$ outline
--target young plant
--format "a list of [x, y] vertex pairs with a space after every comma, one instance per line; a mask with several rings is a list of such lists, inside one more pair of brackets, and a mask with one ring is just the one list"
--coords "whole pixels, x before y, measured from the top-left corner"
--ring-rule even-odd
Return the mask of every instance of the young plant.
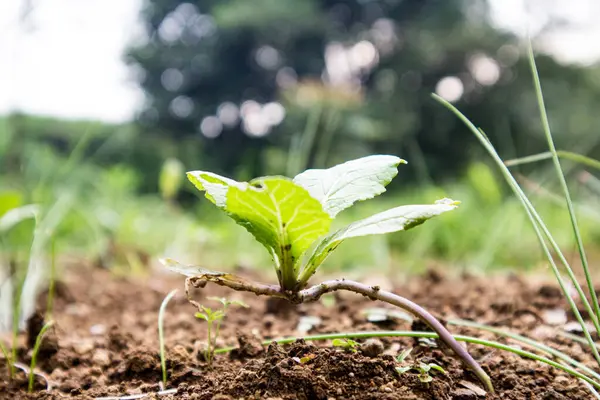
[[208, 365], [212, 367], [212, 362], [214, 358], [214, 351], [216, 344], [216, 342], [220, 334], [220, 329], [223, 318], [225, 317], [228, 309], [232, 304], [246, 308], [250, 307], [242, 301], [231, 301], [225, 298], [212, 297], [208, 297], [208, 299], [220, 302], [222, 304], [222, 308], [214, 311], [211, 308], [199, 305], [195, 305], [201, 310], [195, 314], [195, 317], [207, 321], [207, 349], [205, 352], [205, 359]]
[[427, 363], [420, 362], [417, 364], [405, 364], [406, 359], [410, 354], [412, 352], [412, 348], [407, 348], [402, 352], [398, 355], [396, 359], [401, 365], [395, 368], [398, 374], [403, 374], [411, 370], [418, 372], [419, 380], [423, 383], [427, 383], [432, 382], [433, 378], [430, 374], [431, 370], [435, 370], [444, 374], [446, 373], [444, 369], [440, 366], [434, 363]]
[[347, 162], [328, 169], [310, 169], [292, 179], [281, 177], [261, 177], [248, 182], [239, 182], [210, 172], [194, 171], [187, 174], [188, 178], [209, 200], [252, 234], [271, 254], [279, 283], [275, 285], [254, 282], [232, 274], [207, 270], [197, 266], [187, 266], [170, 259], [162, 260], [168, 268], [186, 276], [186, 293], [190, 302], [201, 311], [201, 306], [190, 298], [189, 287], [203, 287], [210, 282], [236, 290], [251, 292], [255, 294], [284, 298], [296, 304], [317, 300], [324, 294], [339, 290], [351, 291], [375, 300], [380, 300], [404, 309], [425, 321], [439, 336], [473, 371], [489, 391], [494, 391], [490, 379], [479, 365], [438, 320], [417, 304], [393, 293], [382, 290], [377, 286], [370, 286], [345, 279], [329, 280], [307, 288], [309, 280], [332, 252], [347, 238], [389, 233], [411, 229], [438, 215], [455, 209], [459, 203], [449, 199], [442, 199], [433, 204], [399, 206], [356, 222], [329, 234], [330, 225], [337, 214], [357, 202], [370, 199], [384, 192], [386, 185], [397, 175], [397, 166], [407, 162], [397, 157], [386, 155], [375, 155]]
[[34, 378], [35, 374], [34, 372], [37, 362], [37, 356], [43, 340], [43, 338], [48, 329], [53, 326], [53, 321], [48, 321], [42, 328], [38, 334], [36, 338], [35, 344], [32, 353], [30, 367], [28, 382], [28, 391], [29, 393], [33, 392], [34, 382]]
[[355, 353], [357, 352], [359, 347], [360, 347], [359, 343], [351, 339], [335, 339], [331, 342], [334, 347], [338, 347], [343, 349], [346, 351]]
[[176, 294], [177, 290], [175, 289], [170, 292], [164, 299], [159, 309], [158, 322], [159, 345], [160, 349], [160, 353], [162, 376], [162, 383], [165, 388], [167, 381], [166, 356], [165, 352], [164, 331], [164, 314], [168, 303]]

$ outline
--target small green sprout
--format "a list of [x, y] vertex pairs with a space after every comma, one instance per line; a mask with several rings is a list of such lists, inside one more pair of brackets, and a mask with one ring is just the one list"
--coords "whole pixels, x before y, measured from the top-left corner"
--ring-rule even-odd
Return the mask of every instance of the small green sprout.
[[406, 359], [411, 353], [413, 349], [411, 348], [405, 348], [396, 358], [396, 359], [399, 363], [403, 363]]
[[[442, 367], [437, 364], [433, 363], [426, 363], [420, 362], [417, 364], [408, 364], [399, 366], [395, 368], [397, 373], [401, 375], [411, 370], [413, 370], [419, 373], [418, 378], [423, 383], [427, 383], [432, 382], [433, 378], [430, 374], [431, 370], [437, 371], [443, 374], [447, 373]], [[400, 353], [396, 358], [397, 362], [401, 364], [405, 363], [406, 360], [412, 351], [412, 348], [407, 348]]]
[[418, 366], [414, 368], [419, 372], [419, 380], [424, 383], [428, 383], [432, 381], [433, 377], [429, 374], [432, 369], [440, 372], [445, 375], [446, 371], [442, 367], [434, 363], [430, 363], [426, 364], [422, 362], [419, 362]]
[[166, 355], [165, 349], [164, 332], [164, 324], [163, 324], [166, 307], [168, 303], [176, 294], [177, 290], [175, 289], [170, 292], [164, 299], [160, 306], [158, 318], [158, 325], [159, 343], [161, 364], [162, 376], [162, 380], [163, 386], [166, 386], [167, 380]]
[[206, 299], [220, 302], [223, 305], [221, 309], [214, 310], [211, 308], [200, 305], [199, 309], [203, 312], [195, 313], [195, 317], [207, 321], [207, 348], [204, 354], [207, 364], [211, 367], [214, 357], [214, 351], [217, 340], [220, 334], [220, 329], [223, 318], [225, 317], [228, 309], [231, 305], [235, 305], [246, 308], [250, 307], [243, 302], [238, 300], [229, 300], [225, 298], [213, 297], [209, 297]]
[[[209, 282], [240, 291], [286, 299], [295, 304], [318, 300], [325, 294], [341, 290], [349, 291], [402, 308], [426, 322], [478, 377], [490, 392], [494, 391], [490, 378], [482, 368], [437, 319], [419, 305], [405, 298], [379, 288], [346, 279], [335, 279], [308, 286], [310, 280], [332, 252], [348, 239], [409, 230], [421, 225], [428, 220], [457, 208], [460, 202], [445, 198], [429, 204], [399, 206], [352, 223], [340, 229], [329, 232], [336, 215], [358, 202], [370, 199], [385, 192], [385, 187], [398, 173], [397, 167], [407, 162], [393, 155], [374, 155], [354, 160], [326, 169], [309, 169], [292, 178], [277, 176], [260, 177], [243, 183], [208, 171], [192, 171], [187, 173], [188, 179], [208, 200], [247, 230], [270, 253], [278, 281], [277, 285], [254, 282], [233, 274], [209, 270], [193, 265], [184, 265], [172, 259], [161, 260], [166, 267], [185, 276], [186, 293], [191, 304], [202, 310], [201, 306], [191, 298], [190, 287], [202, 288]], [[205, 311], [200, 318], [209, 318]]]
[[34, 378], [35, 374], [34, 372], [37, 362], [37, 356], [39, 352], [43, 339], [43, 338], [47, 331], [54, 323], [53, 321], [49, 321], [42, 327], [36, 338], [32, 353], [28, 381], [28, 392], [31, 393], [33, 392], [34, 384]]
[[331, 342], [334, 347], [338, 347], [350, 352], [356, 353], [357, 352], [359, 347], [359, 343], [351, 339], [335, 339]]

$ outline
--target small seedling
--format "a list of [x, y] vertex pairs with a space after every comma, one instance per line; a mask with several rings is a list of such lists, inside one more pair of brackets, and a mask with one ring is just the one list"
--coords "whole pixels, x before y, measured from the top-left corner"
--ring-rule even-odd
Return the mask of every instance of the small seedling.
[[53, 325], [53, 321], [49, 321], [42, 327], [36, 338], [35, 344], [33, 348], [29, 372], [28, 387], [28, 391], [29, 393], [33, 392], [34, 383], [34, 379], [35, 373], [34, 373], [37, 362], [37, 356], [43, 340], [43, 338], [48, 329]]
[[308, 287], [308, 281], [328, 257], [344, 241], [349, 238], [403, 231], [413, 228], [436, 216], [455, 209], [460, 203], [449, 199], [442, 199], [433, 204], [399, 206], [356, 222], [329, 234], [330, 225], [337, 214], [357, 202], [370, 199], [384, 192], [387, 184], [396, 176], [398, 165], [407, 162], [395, 156], [375, 155], [347, 162], [328, 169], [310, 169], [291, 179], [283, 177], [264, 177], [241, 183], [206, 171], [187, 172], [188, 179], [201, 191], [205, 192], [205, 197], [251, 233], [268, 251], [272, 257], [279, 285], [257, 283], [232, 274], [207, 270], [197, 266], [187, 266], [170, 259], [161, 260], [168, 268], [186, 276], [186, 293], [189, 301], [202, 312], [202, 307], [190, 297], [190, 287], [203, 287], [210, 282], [236, 290], [286, 299], [296, 304], [318, 300], [322, 295], [340, 290], [346, 290], [402, 308], [425, 321], [480, 379], [489, 391], [493, 392], [491, 380], [480, 366], [437, 319], [420, 306], [407, 299], [375, 286], [370, 286], [345, 279], [330, 280]]
[[162, 376], [162, 381], [163, 387], [166, 387], [167, 379], [166, 358], [164, 336], [164, 323], [163, 325], [164, 318], [164, 314], [168, 303], [176, 294], [177, 290], [175, 289], [170, 292], [164, 299], [160, 306], [158, 318], [158, 327], [159, 341], [160, 353]]
[[[434, 378], [430, 375], [431, 369], [445, 374], [446, 372], [442, 367], [434, 363], [426, 363], [420, 362], [417, 364], [408, 364], [399, 366], [395, 368], [397, 373], [401, 375], [411, 370], [417, 371], [419, 374], [418, 376], [420, 381], [424, 383], [430, 383]], [[396, 358], [397, 362], [401, 364], [405, 364], [406, 360], [412, 351], [412, 348], [407, 348], [399, 354]]]
[[335, 339], [331, 342], [334, 347], [338, 347], [343, 349], [346, 351], [355, 353], [357, 352], [359, 347], [360, 347], [359, 343], [351, 339]]
[[222, 304], [222, 308], [214, 311], [211, 308], [199, 305], [199, 312], [195, 313], [195, 317], [207, 321], [207, 349], [204, 354], [207, 364], [211, 367], [214, 357], [214, 351], [217, 340], [220, 334], [221, 323], [227, 312], [228, 308], [232, 305], [240, 306], [246, 308], [250, 307], [242, 301], [235, 300], [231, 301], [225, 298], [212, 297], [208, 297], [208, 299], [220, 302]]

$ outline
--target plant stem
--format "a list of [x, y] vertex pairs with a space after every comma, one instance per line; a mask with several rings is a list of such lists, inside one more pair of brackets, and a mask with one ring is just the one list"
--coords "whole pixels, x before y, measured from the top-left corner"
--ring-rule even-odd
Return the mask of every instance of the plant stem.
[[33, 392], [34, 384], [34, 375], [35, 377], [34, 371], [37, 361], [37, 356], [44, 336], [47, 330], [53, 325], [53, 321], [49, 321], [42, 327], [36, 338], [35, 344], [32, 352], [32, 356], [30, 366], [28, 385], [28, 392], [31, 393]]
[[[220, 327], [222, 322], [222, 318], [216, 321], [216, 324], [214, 336], [214, 344], [216, 347], [216, 342], [220, 334]], [[222, 310], [223, 314], [223, 318], [225, 318], [227, 311], [228, 306], [225, 304], [223, 304], [223, 308]], [[214, 347], [211, 353], [211, 360], [214, 356]]]
[[210, 368], [212, 365], [212, 354], [213, 356], [212, 347], [212, 336], [211, 338], [212, 331], [212, 327], [213, 321], [209, 320], [207, 324], [208, 325], [207, 329], [208, 335], [208, 341], [207, 350], [205, 356], [205, 358]]
[[536, 66], [532, 45], [530, 42], [529, 51], [529, 58], [540, 114], [545, 134], [552, 157], [553, 162], [563, 193], [566, 202], [573, 231], [576, 241], [589, 292], [597, 319], [600, 320], [600, 307], [593, 283], [588, 263], [573, 204], [568, 187], [553, 140], [547, 115], [540, 81]]
[[[402, 337], [425, 338], [437, 339], [440, 337], [436, 333], [416, 331], [367, 331], [365, 332], [352, 332], [325, 334], [295, 337], [288, 337], [263, 341], [262, 345], [270, 345], [271, 343], [286, 344], [292, 343], [300, 339], [307, 341], [342, 339], [352, 338], [355, 339], [381, 337]], [[458, 341], [480, 345], [506, 351], [511, 352], [520, 356], [542, 362], [566, 372], [590, 384], [594, 387], [600, 389], [600, 382], [597, 382], [585, 375], [567, 366], [560, 364], [545, 357], [514, 347], [502, 344], [498, 342], [485, 340], [469, 336], [461, 335], [453, 335], [453, 338]], [[228, 347], [215, 350], [215, 354], [220, 354], [232, 351], [236, 347]]]
[[421, 319], [426, 323], [438, 334], [440, 339], [454, 351], [475, 374], [485, 386], [488, 391], [494, 392], [493, 386], [489, 377], [481, 367], [463, 347], [456, 341], [452, 335], [436, 318], [423, 308], [417, 304], [407, 299], [390, 292], [382, 290], [376, 286], [369, 286], [361, 283], [343, 279], [324, 281], [320, 284], [298, 292], [302, 302], [318, 300], [322, 295], [331, 292], [341, 290], [345, 290], [361, 294], [373, 300], [379, 300], [396, 306], [408, 311]]
[[6, 360], [7, 366], [7, 371], [9, 375], [9, 378], [11, 379], [13, 378], [11, 365], [15, 364], [14, 363], [12, 359], [11, 354], [5, 345], [0, 341], [0, 349], [2, 352]]
[[165, 352], [164, 329], [164, 316], [167, 304], [175, 295], [177, 291], [177, 288], [168, 293], [162, 302], [159, 310], [158, 321], [158, 325], [159, 343], [161, 364], [163, 385], [167, 386], [166, 385], [167, 381], [166, 356]]
[[25, 283], [25, 279], [15, 272], [13, 276], [13, 287], [16, 292], [14, 298], [13, 311], [11, 355], [12, 363], [9, 365], [10, 369], [10, 379], [14, 378], [16, 371], [14, 364], [17, 358], [17, 344], [19, 332], [19, 327], [21, 311], [22, 307], [21, 304], [23, 289]]
[[56, 251], [55, 240], [51, 240], [51, 259], [49, 283], [47, 301], [46, 318], [49, 319], [52, 317], [54, 298], [55, 291], [56, 269]]

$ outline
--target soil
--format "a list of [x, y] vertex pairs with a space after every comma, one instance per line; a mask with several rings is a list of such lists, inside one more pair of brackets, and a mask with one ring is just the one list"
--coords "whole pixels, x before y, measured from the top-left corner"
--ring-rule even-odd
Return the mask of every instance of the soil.
[[[244, 300], [251, 308], [231, 307], [223, 323], [217, 346], [236, 346], [230, 354], [217, 355], [211, 368], [204, 361], [203, 354], [206, 338], [206, 321], [194, 318], [195, 310], [183, 296], [183, 279], [175, 276], [156, 275], [144, 279], [118, 278], [104, 270], [79, 268], [69, 272], [58, 286], [55, 301], [55, 325], [45, 338], [38, 359], [38, 367], [50, 380], [52, 387], [48, 392], [43, 379], [37, 379], [34, 393], [26, 394], [26, 375], [21, 371], [11, 383], [7, 379], [5, 359], [0, 358], [0, 399], [86, 399], [147, 394], [152, 399], [430, 399], [476, 400], [481, 399], [588, 399], [592, 396], [582, 383], [562, 371], [509, 353], [476, 345], [468, 345], [468, 349], [492, 378], [497, 393], [486, 395], [476, 377], [439, 343], [406, 338], [387, 338], [356, 341], [363, 343], [356, 351], [348, 351], [322, 341], [260, 346], [262, 340], [299, 334], [298, 329], [309, 330], [308, 334], [373, 330], [424, 330], [422, 324], [397, 315], [383, 321], [369, 322], [364, 310], [384, 305], [350, 293], [341, 293], [319, 302], [295, 306], [283, 301], [268, 299], [209, 285], [194, 291], [194, 297], [206, 305], [218, 307], [218, 303], [204, 299], [208, 295]], [[558, 334], [572, 318], [558, 288], [550, 280], [507, 276], [481, 278], [470, 276], [449, 277], [436, 271], [423, 276], [412, 278], [393, 287], [394, 291], [419, 303], [443, 321], [456, 318], [469, 319], [526, 335], [552, 346], [593, 367], [593, 357], [581, 345]], [[158, 309], [166, 294], [173, 288], [181, 289], [167, 307], [165, 320], [168, 378], [167, 388], [162, 388], [157, 329]], [[417, 365], [421, 362], [439, 364], [447, 373], [431, 372], [432, 382], [422, 382], [415, 369], [399, 374], [395, 357], [406, 348], [414, 349], [403, 365]], [[43, 318], [36, 314], [29, 322], [19, 348], [19, 360], [26, 363], [30, 360], [32, 340], [43, 324]], [[506, 342], [492, 334], [468, 328], [449, 326], [450, 332]], [[176, 389], [176, 393], [158, 394], [162, 389]], [[387, 279], [379, 279], [383, 289], [390, 285]], [[45, 308], [42, 295], [38, 307]], [[318, 317], [317, 323], [305, 317]]]

